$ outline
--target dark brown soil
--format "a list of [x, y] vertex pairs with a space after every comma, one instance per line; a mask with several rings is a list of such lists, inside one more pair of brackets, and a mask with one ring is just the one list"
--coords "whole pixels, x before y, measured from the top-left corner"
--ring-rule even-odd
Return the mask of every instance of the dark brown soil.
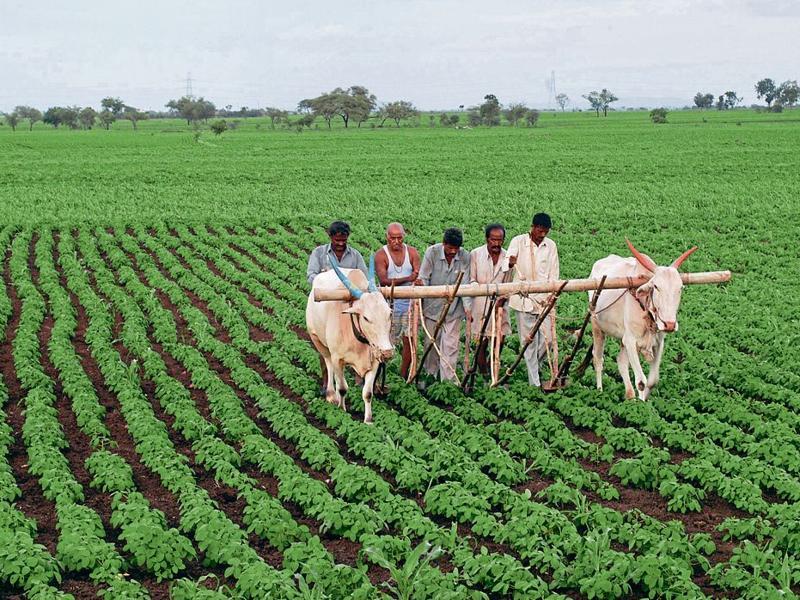
[[3, 275], [5, 291], [9, 298], [12, 306], [12, 311], [0, 349], [0, 366], [9, 394], [9, 399], [5, 409], [10, 427], [14, 433], [14, 442], [10, 449], [8, 460], [18, 486], [22, 492], [22, 496], [15, 505], [28, 517], [35, 519], [37, 524], [36, 542], [45, 546], [50, 554], [55, 555], [58, 538], [54, 503], [44, 497], [37, 479], [28, 472], [28, 463], [27, 452], [21, 436], [24, 420], [24, 391], [17, 376], [13, 359], [13, 345], [19, 325], [22, 303], [12, 282], [10, 267], [10, 259], [11, 253], [10, 248], [5, 257]]

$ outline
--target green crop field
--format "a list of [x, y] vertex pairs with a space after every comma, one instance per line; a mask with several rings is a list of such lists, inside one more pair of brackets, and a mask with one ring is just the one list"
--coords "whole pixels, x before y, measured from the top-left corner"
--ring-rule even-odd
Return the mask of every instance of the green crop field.
[[[800, 296], [798, 237], [800, 230], [800, 111], [771, 114], [739, 111], [670, 112], [668, 124], [653, 125], [645, 112], [543, 114], [536, 128], [420, 128], [278, 129], [252, 118], [218, 137], [175, 120], [155, 120], [85, 131], [0, 127], [0, 246], [3, 250], [0, 328], [6, 333], [0, 348], [0, 598], [333, 598], [789, 598], [800, 594]], [[607, 351], [605, 389], [596, 391], [592, 369], [560, 393], [544, 395], [517, 372], [507, 390], [478, 385], [471, 397], [449, 384], [432, 385], [423, 394], [404, 384], [390, 364], [388, 398], [373, 402], [375, 425], [364, 425], [360, 391], [351, 386], [346, 413], [317, 397], [320, 363], [305, 331], [306, 260], [330, 221], [343, 218], [354, 228], [350, 242], [366, 255], [380, 247], [387, 222], [401, 220], [418, 249], [439, 240], [444, 227], [462, 227], [468, 250], [481, 244], [484, 224], [501, 220], [512, 235], [524, 232], [538, 210], [552, 214], [564, 278], [587, 277], [594, 261], [611, 253], [626, 254], [625, 237], [663, 265], [698, 244], [684, 271], [732, 270], [725, 286], [690, 286], [683, 292], [679, 331], [668, 336], [659, 385], [647, 402], [626, 400], [614, 365], [615, 343]], [[562, 350], [586, 309], [586, 294], [572, 294], [558, 302]], [[510, 339], [503, 360], [512, 361], [519, 342]]]

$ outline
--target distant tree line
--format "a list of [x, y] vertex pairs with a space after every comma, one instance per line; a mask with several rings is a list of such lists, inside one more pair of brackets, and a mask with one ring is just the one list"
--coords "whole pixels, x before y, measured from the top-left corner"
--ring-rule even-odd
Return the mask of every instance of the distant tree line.
[[[25, 122], [30, 130], [39, 121], [57, 128], [90, 129], [98, 125], [107, 130], [118, 120], [129, 120], [136, 131], [139, 121], [151, 118], [178, 117], [195, 126], [214, 117], [223, 119], [214, 123], [213, 133], [219, 134], [236, 126], [236, 117], [267, 117], [272, 130], [277, 126], [294, 127], [299, 131], [313, 126], [321, 120], [331, 129], [333, 121], [339, 121], [347, 128], [354, 124], [357, 129], [372, 118], [371, 127], [384, 127], [387, 122], [393, 122], [397, 128], [404, 122], [419, 120], [420, 112], [409, 100], [396, 100], [378, 105], [377, 97], [364, 86], [355, 85], [345, 88], [339, 87], [314, 97], [301, 100], [293, 112], [274, 107], [234, 109], [232, 104], [218, 109], [213, 102], [202, 97], [186, 96], [169, 100], [165, 105], [166, 111], [143, 111], [127, 104], [121, 98], [109, 96], [101, 100], [99, 112], [91, 107], [67, 106], [52, 106], [43, 111], [22, 104], [3, 116], [6, 124], [14, 130]], [[499, 126], [504, 118], [508, 126], [517, 127], [521, 124], [533, 127], [538, 123], [540, 112], [518, 101], [504, 106], [494, 94], [486, 94], [481, 104], [467, 107], [461, 105], [456, 113], [441, 112], [438, 116], [438, 127]], [[796, 106], [800, 100], [800, 88], [796, 80], [789, 80], [777, 85], [773, 79], [765, 78], [755, 84], [756, 96], [765, 101], [768, 109], [778, 112], [784, 108]], [[739, 106], [744, 100], [735, 91], [729, 90], [719, 95], [699, 92], [694, 96], [694, 107], [702, 109], [730, 110]], [[619, 98], [606, 88], [582, 95], [599, 118], [601, 111], [604, 117]], [[562, 113], [570, 103], [570, 98], [563, 92], [554, 97]], [[666, 109], [657, 109], [649, 116], [657, 123], [666, 123]], [[437, 126], [437, 115], [428, 114], [428, 126]]]
[[[797, 80], [787, 80], [780, 84], [776, 84], [772, 78], [765, 78], [758, 81], [755, 85], [756, 98], [765, 100], [768, 109], [780, 113], [784, 107], [795, 107], [800, 99], [800, 87]], [[729, 90], [717, 96], [711, 93], [698, 92], [693, 98], [695, 108], [706, 109], [715, 108], [719, 110], [727, 110], [735, 108], [743, 102], [744, 98], [739, 96], [735, 91]]]

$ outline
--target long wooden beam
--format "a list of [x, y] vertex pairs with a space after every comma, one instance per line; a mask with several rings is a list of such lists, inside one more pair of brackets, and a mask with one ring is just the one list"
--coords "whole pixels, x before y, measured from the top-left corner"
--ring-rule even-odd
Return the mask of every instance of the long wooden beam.
[[[473, 297], [497, 295], [509, 295], [521, 293], [550, 293], [558, 290], [565, 280], [555, 280], [551, 281], [517, 282], [494, 284], [479, 284], [461, 285], [455, 297]], [[412, 286], [394, 287], [393, 294], [394, 299], [438, 298], [447, 297], [452, 293], [454, 286], [438, 285], [440, 286]], [[731, 279], [731, 271], [681, 273], [682, 282], [687, 285], [724, 283]], [[647, 282], [651, 277], [643, 276], [610, 278], [606, 279], [603, 289], [635, 288]], [[315, 301], [339, 301], [351, 299], [350, 292], [343, 287], [339, 289], [315, 289], [314, 294]], [[563, 291], [587, 291], [597, 289], [601, 279], [568, 279]], [[387, 286], [379, 288], [383, 295], [388, 298], [393, 288]]]

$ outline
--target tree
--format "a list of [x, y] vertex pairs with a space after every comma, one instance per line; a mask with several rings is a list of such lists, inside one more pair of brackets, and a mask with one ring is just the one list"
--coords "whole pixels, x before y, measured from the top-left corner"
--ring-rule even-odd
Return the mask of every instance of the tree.
[[[338, 97], [335, 89], [334, 92], [321, 94], [321, 95], [308, 101], [314, 116], [321, 116], [325, 121], [330, 129], [332, 120], [338, 113]], [[338, 88], [336, 89], [342, 91]]]
[[310, 128], [313, 124], [316, 119], [315, 115], [312, 113], [306, 113], [308, 114], [303, 114], [297, 123], [300, 128], [305, 127]]
[[601, 109], [605, 117], [607, 113], [610, 104], [617, 101], [619, 99], [614, 94], [605, 88], [603, 88], [600, 92], [594, 91], [582, 96], [584, 98], [589, 102], [592, 108], [596, 111], [598, 118]]
[[98, 115], [98, 119], [102, 127], [109, 131], [111, 125], [116, 121], [116, 117], [111, 110], [107, 109], [103, 109]]
[[356, 121], [358, 127], [370, 117], [377, 104], [377, 99], [374, 94], [370, 94], [368, 88], [361, 86], [352, 86], [349, 90], [349, 94], [346, 99], [345, 106], [350, 112], [351, 117]]
[[492, 126], [499, 125], [500, 119], [501, 104], [494, 94], [487, 94], [484, 98], [484, 103], [480, 105], [479, 110], [481, 121], [484, 125]]
[[5, 121], [8, 126], [11, 127], [14, 133], [18, 124], [20, 120], [20, 116], [15, 110], [10, 113], [6, 113], [4, 116]]
[[28, 106], [20, 105], [15, 108], [14, 111], [19, 117], [21, 119], [28, 119], [29, 123], [29, 130], [32, 130], [34, 123], [42, 120], [42, 113], [38, 109]]
[[138, 130], [137, 129], [137, 125], [138, 121], [147, 119], [148, 118], [147, 114], [141, 111], [134, 107], [129, 106], [125, 106], [122, 114], [122, 118], [131, 121], [134, 131]]
[[444, 112], [439, 115], [439, 120], [440, 126], [445, 127], [449, 126], [449, 116], [448, 114]]
[[216, 106], [210, 101], [206, 100], [202, 97], [196, 98], [185, 96], [177, 100], [170, 100], [165, 106], [178, 114], [187, 121], [187, 125], [201, 120], [206, 121], [216, 114]]
[[766, 78], [757, 82], [755, 86], [756, 95], [759, 99], [763, 97], [768, 107], [771, 107], [772, 101], [778, 96], [778, 91], [775, 82], [770, 78]]
[[125, 108], [125, 104], [120, 98], [112, 97], [106, 97], [101, 100], [101, 107], [110, 111], [118, 118]]
[[528, 126], [535, 127], [538, 121], [540, 116], [540, 112], [535, 109], [529, 109], [525, 114], [525, 120]]
[[63, 124], [68, 126], [71, 129], [77, 129], [80, 110], [78, 107], [50, 107], [45, 112], [43, 116], [43, 122], [51, 125], [56, 128]]
[[694, 97], [694, 103], [698, 108], [702, 109], [706, 108], [710, 108], [714, 106], [714, 95], [710, 93], [703, 94], [702, 92], [698, 92]]
[[737, 94], [733, 91], [726, 91], [725, 93], [719, 96], [717, 102], [716, 106], [718, 110], [726, 110], [731, 109], [738, 105], [743, 99], [743, 98], [737, 96]]
[[228, 124], [223, 118], [222, 120], [218, 120], [212, 123], [210, 127], [211, 131], [217, 136], [221, 135], [223, 133], [228, 129]]
[[796, 80], [787, 80], [780, 84], [776, 91], [778, 100], [781, 105], [791, 107], [795, 105], [800, 99], [800, 87]]
[[277, 108], [271, 107], [267, 107], [264, 111], [265, 115], [270, 118], [271, 124], [271, 128], [274, 129], [275, 128], [275, 124], [284, 121], [288, 118], [288, 112]]
[[569, 102], [569, 97], [564, 93], [559, 93], [555, 98], [556, 102], [563, 112], [566, 106]]
[[469, 107], [467, 117], [468, 124], [472, 127], [476, 127], [480, 125], [482, 119], [479, 111], [479, 107]]
[[97, 116], [97, 112], [91, 107], [84, 107], [79, 113], [79, 120], [83, 129], [91, 129], [95, 122]]
[[508, 121], [510, 126], [516, 127], [519, 121], [523, 119], [528, 111], [528, 107], [523, 103], [512, 103], [502, 112]]
[[449, 125], [455, 127], [459, 124], [460, 120], [460, 115], [456, 113], [453, 114], [449, 116]]
[[653, 123], [660, 124], [667, 123], [667, 116], [668, 112], [666, 108], [656, 108], [650, 111], [650, 117]]
[[379, 116], [382, 120], [381, 125], [388, 119], [394, 120], [398, 128], [401, 120], [412, 118], [419, 114], [417, 110], [411, 102], [403, 100], [391, 102], [382, 106], [379, 112]]

